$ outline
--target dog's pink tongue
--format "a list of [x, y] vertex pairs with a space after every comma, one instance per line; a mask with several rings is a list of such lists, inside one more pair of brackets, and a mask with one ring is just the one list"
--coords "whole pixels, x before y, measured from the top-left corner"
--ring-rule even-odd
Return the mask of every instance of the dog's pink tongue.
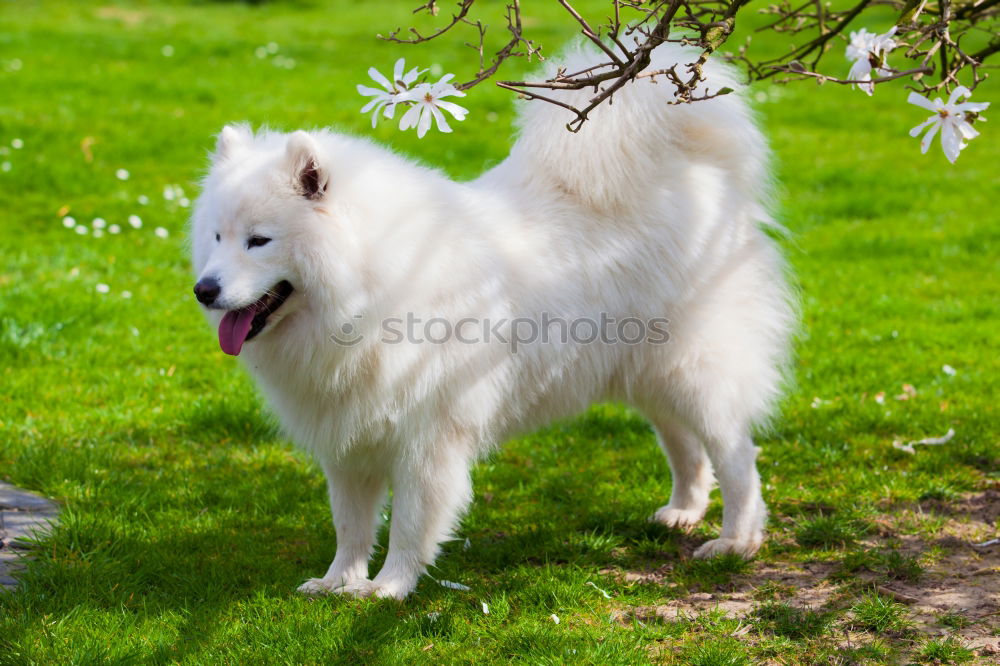
[[238, 356], [252, 326], [253, 319], [256, 313], [255, 308], [249, 307], [241, 310], [226, 312], [219, 326], [219, 341], [222, 351], [229, 355]]

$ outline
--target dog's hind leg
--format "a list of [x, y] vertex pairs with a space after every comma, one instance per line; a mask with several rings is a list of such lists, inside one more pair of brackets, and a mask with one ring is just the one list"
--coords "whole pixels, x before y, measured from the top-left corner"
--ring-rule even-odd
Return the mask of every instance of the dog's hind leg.
[[368, 563], [375, 538], [379, 510], [385, 498], [386, 483], [384, 477], [361, 469], [345, 468], [330, 464], [325, 466], [330, 503], [337, 539], [336, 555], [326, 574], [321, 578], [310, 579], [298, 588], [299, 592], [312, 595], [335, 593], [346, 593], [351, 594], [370, 585], [368, 578]]
[[711, 463], [703, 445], [691, 431], [675, 420], [658, 416], [654, 421], [660, 445], [668, 458], [672, 477], [672, 488], [669, 503], [656, 511], [652, 519], [669, 527], [686, 528], [692, 526], [701, 520], [706, 511], [713, 482]]
[[472, 460], [471, 449], [462, 443], [454, 445], [439, 445], [431, 447], [421, 456], [414, 452], [411, 460], [399, 460], [392, 481], [393, 495], [389, 550], [383, 568], [373, 580], [369, 593], [382, 597], [404, 598], [414, 589], [419, 578], [436, 557], [441, 542], [451, 537], [453, 528], [472, 498], [470, 471]]
[[760, 479], [756, 466], [756, 449], [750, 437], [746, 435], [708, 441], [707, 450], [715, 468], [723, 498], [723, 524], [720, 537], [705, 543], [695, 551], [694, 556], [702, 558], [728, 553], [732, 553], [747, 557], [754, 555], [763, 543], [767, 511], [762, 497]]
[[[682, 363], [675, 363], [659, 380], [663, 395], [673, 403], [669, 412], [685, 425], [680, 436], [667, 441], [667, 450], [676, 475], [674, 492], [691, 502], [686, 508], [697, 508], [699, 517], [703, 512], [709, 478], [708, 460], [720, 487], [723, 500], [723, 524], [720, 537], [701, 546], [695, 553], [696, 558], [732, 552], [750, 558], [763, 543], [766, 514], [756, 462], [756, 449], [750, 436], [752, 417], [746, 396], [761, 388], [752, 379], [740, 376], [738, 349], [726, 349], [721, 345], [705, 351], [692, 351]], [[677, 514], [669, 513], [663, 517], [679, 522]], [[696, 443], [703, 445], [704, 453], [697, 453]], [[673, 495], [667, 509], [675, 508]]]

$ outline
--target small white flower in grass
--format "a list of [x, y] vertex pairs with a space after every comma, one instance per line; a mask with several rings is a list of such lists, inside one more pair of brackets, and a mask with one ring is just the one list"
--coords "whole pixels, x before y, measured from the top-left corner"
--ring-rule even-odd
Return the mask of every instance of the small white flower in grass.
[[0, 164], [0, 168], [3, 172], [7, 172], [11, 171], [12, 167], [12, 163], [9, 161], [5, 161], [1, 163]]
[[376, 126], [380, 110], [386, 118], [393, 118], [396, 105], [409, 100], [410, 87], [423, 72], [416, 67], [405, 73], [405, 59], [401, 58], [395, 62], [392, 82], [373, 67], [368, 70], [369, 76], [383, 88], [381, 89], [361, 85], [357, 85], [358, 93], [364, 96], [373, 98], [361, 109], [362, 114], [372, 111], [372, 128]]
[[168, 44], [161, 47], [161, 54], [165, 57], [172, 57], [175, 52], [174, 46]]
[[935, 113], [931, 118], [910, 130], [909, 135], [915, 138], [926, 131], [921, 142], [921, 152], [926, 153], [939, 129], [941, 134], [941, 146], [946, 157], [952, 164], [956, 161], [961, 150], [967, 146], [966, 142], [980, 135], [967, 120], [967, 114], [973, 114], [973, 118], [989, 107], [989, 103], [958, 102], [959, 100], [970, 96], [971, 92], [963, 86], [959, 86], [951, 94], [946, 104], [939, 97], [932, 101], [914, 92], [909, 93], [907, 102]]
[[554, 624], [558, 625], [560, 622], [560, 618], [556, 615], [551, 613], [550, 618]]
[[163, 192], [163, 198], [168, 201], [173, 201], [176, 196], [175, 191], [173, 185], [165, 185]]
[[103, 237], [104, 233], [105, 232], [101, 229], [95, 229], [92, 234], [94, 238], [99, 238]]
[[273, 54], [278, 52], [280, 46], [276, 42], [272, 41], [266, 45], [266, 49], [268, 52]]
[[110, 288], [109, 285], [102, 283], [98, 283], [95, 287], [96, 291], [101, 294], [106, 294], [110, 292]]
[[137, 198], [137, 202], [141, 205], [147, 205], [149, 204], [149, 200], [148, 196], [144, 195], [139, 195]]
[[116, 234], [120, 233], [121, 229], [120, 225], [115, 224], [111, 224], [108, 228], [108, 233], [112, 234]]
[[116, 178], [122, 181], [128, 180], [130, 176], [129, 171], [123, 168], [121, 168], [116, 171]]
[[186, 197], [181, 196], [178, 200], [178, 205], [183, 208], [186, 208], [190, 206], [190, 200]]
[[141, 218], [137, 215], [133, 215], [128, 216], [128, 221], [129, 225], [136, 229], [142, 228], [142, 222]]
[[121, 292], [121, 297], [125, 299], [129, 299], [133, 296], [131, 292], [126, 290], [126, 291]]
[[65, 228], [70, 229], [74, 228], [76, 225], [76, 221], [72, 216], [67, 216], [62, 219], [62, 223]]
[[465, 119], [468, 110], [456, 104], [443, 100], [444, 97], [453, 96], [464, 97], [465, 93], [459, 90], [449, 82], [453, 75], [448, 73], [439, 82], [432, 84], [420, 84], [413, 89], [410, 100], [414, 105], [403, 116], [400, 121], [400, 130], [406, 130], [416, 126], [418, 138], [422, 138], [431, 127], [432, 121], [436, 121], [437, 129], [442, 132], [448, 133], [452, 131], [446, 120], [442, 110], [449, 112], [455, 119], [461, 121]]
[[156, 236], [162, 239], [166, 239], [169, 234], [168, 230], [162, 227], [156, 227], [154, 231]]
[[942, 365], [942, 370], [946, 375], [951, 376], [955, 376], [957, 373], [956, 369], [948, 364]]
[[82, 225], [77, 225], [74, 230], [77, 234], [81, 235], [85, 235], [88, 233], [88, 229], [86, 226]]
[[16, 138], [11, 141], [11, 146], [15, 149], [19, 149], [23, 148], [24, 144], [23, 140], [19, 138]]
[[106, 222], [102, 217], [97, 217], [92, 220], [92, 227], [95, 229], [102, 229], [106, 227]]
[[260, 46], [255, 49], [255, 56], [259, 59], [263, 59], [267, 58], [268, 54], [266, 47]]
[[894, 25], [888, 32], [883, 35], [872, 33], [863, 28], [859, 31], [851, 32], [851, 40], [845, 51], [846, 56], [853, 64], [848, 75], [848, 80], [865, 82], [856, 85], [870, 96], [874, 93], [874, 83], [871, 83], [871, 73], [874, 68], [878, 76], [885, 76], [891, 73], [887, 66], [886, 55], [896, 47], [896, 43], [892, 38], [897, 30]]

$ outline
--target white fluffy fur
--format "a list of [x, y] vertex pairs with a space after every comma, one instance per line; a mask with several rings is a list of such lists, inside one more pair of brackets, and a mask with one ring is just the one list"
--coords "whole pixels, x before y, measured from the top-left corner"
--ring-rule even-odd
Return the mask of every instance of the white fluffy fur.
[[[764, 421], [779, 392], [794, 317], [779, 252], [766, 234], [766, 146], [738, 94], [689, 105], [667, 105], [671, 86], [640, 80], [596, 111], [577, 135], [566, 131], [567, 111], [539, 102], [522, 105], [519, 138], [506, 160], [473, 182], [459, 183], [366, 141], [329, 132], [257, 133], [238, 126], [224, 129], [192, 221], [195, 274], [216, 277], [223, 285], [219, 305], [229, 309], [243, 308], [284, 278], [296, 291], [241, 354], [292, 440], [313, 453], [327, 474], [337, 541], [337, 554], [325, 576], [304, 583], [302, 592], [406, 597], [471, 500], [470, 466], [500, 442], [603, 400], [627, 401], [651, 419], [670, 462], [674, 491], [653, 518], [669, 526], [686, 527], [703, 518], [715, 471], [725, 500], [722, 533], [695, 553], [752, 555], [762, 543], [766, 518], [750, 430]], [[532, 344], [512, 352], [503, 344], [383, 344], [378, 322], [410, 312], [425, 318], [538, 318], [543, 311], [563, 317], [668, 317], [671, 339], [667, 345]], [[369, 580], [368, 561], [388, 485], [393, 491], [389, 552], [382, 571]], [[301, 196], [297, 174], [312, 159], [329, 185], [319, 201]], [[355, 347], [340, 346], [330, 339], [346, 322], [361, 328], [367, 337]], [[691, 60], [692, 54], [666, 45], [657, 50], [653, 68]], [[709, 89], [736, 85], [725, 70], [709, 66]], [[247, 251], [246, 240], [253, 233], [275, 239], [268, 245]], [[587, 56], [574, 56], [568, 69], [583, 68]], [[222, 311], [206, 311], [216, 326]], [[591, 92], [564, 93], [582, 100]]]

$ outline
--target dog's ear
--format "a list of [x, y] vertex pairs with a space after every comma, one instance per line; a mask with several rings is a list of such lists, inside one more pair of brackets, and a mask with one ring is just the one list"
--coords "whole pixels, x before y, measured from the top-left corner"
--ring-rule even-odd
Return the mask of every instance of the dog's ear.
[[229, 158], [243, 146], [249, 143], [253, 140], [253, 135], [250, 129], [245, 125], [226, 125], [219, 133], [213, 158], [216, 161], [224, 160]]
[[320, 163], [317, 146], [311, 136], [303, 131], [296, 131], [289, 137], [286, 152], [286, 160], [298, 191], [306, 198], [312, 200], [319, 200], [323, 198], [328, 184], [329, 175]]

